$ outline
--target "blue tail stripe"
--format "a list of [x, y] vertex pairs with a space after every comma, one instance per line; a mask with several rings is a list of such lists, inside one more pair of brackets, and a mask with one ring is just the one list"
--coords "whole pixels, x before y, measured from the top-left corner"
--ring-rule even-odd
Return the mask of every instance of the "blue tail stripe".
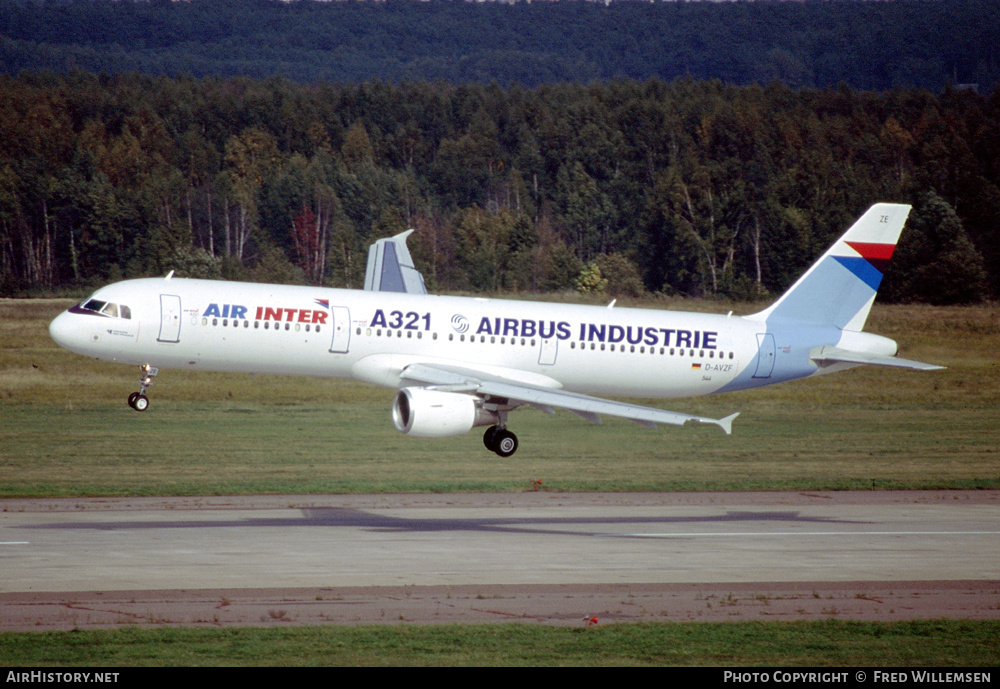
[[865, 283], [873, 290], [877, 290], [884, 275], [872, 265], [869, 261], [864, 258], [858, 257], [832, 257], [839, 263], [845, 267], [854, 275]]

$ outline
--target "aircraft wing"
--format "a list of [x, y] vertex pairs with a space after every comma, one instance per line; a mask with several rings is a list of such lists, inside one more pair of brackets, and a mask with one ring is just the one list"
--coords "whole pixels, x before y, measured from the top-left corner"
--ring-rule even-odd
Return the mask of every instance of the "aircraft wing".
[[427, 292], [422, 274], [416, 270], [406, 244], [406, 238], [415, 231], [411, 229], [390, 238], [380, 239], [370, 246], [364, 286], [366, 291], [381, 291], [426, 294]]
[[507, 379], [497, 375], [456, 366], [416, 363], [405, 367], [400, 375], [402, 379], [444, 390], [467, 393], [493, 400], [506, 400], [512, 407], [527, 404], [553, 414], [553, 408], [566, 409], [593, 423], [600, 423], [600, 414], [622, 417], [648, 427], [654, 427], [657, 423], [680, 425], [690, 422], [714, 424], [723, 429], [727, 435], [731, 433], [732, 421], [737, 417], [738, 413], [719, 419], [684, 414], [638, 405], [599, 398]]
[[821, 366], [842, 363], [868, 365], [876, 365], [928, 371], [933, 370], [941, 370], [946, 367], [899, 358], [892, 356], [886, 356], [862, 352], [858, 352], [825, 346], [810, 356], [811, 360]]

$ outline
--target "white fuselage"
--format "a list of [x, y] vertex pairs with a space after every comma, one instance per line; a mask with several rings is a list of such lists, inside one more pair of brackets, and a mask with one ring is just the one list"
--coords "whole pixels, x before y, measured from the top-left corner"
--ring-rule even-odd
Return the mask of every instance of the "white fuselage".
[[91, 298], [127, 307], [131, 317], [112, 316], [73, 309], [59, 316], [49, 329], [58, 343], [76, 352], [104, 360], [166, 368], [352, 378], [390, 387], [400, 386], [399, 372], [409, 363], [467, 363], [481, 370], [494, 368], [525, 383], [585, 393], [655, 398], [694, 396], [783, 380], [817, 371], [807, 363], [808, 347], [836, 343], [839, 334], [823, 327], [824, 343], [802, 341], [801, 327], [796, 330], [795, 342], [780, 339], [764, 348], [766, 324], [738, 317], [646, 309], [612, 308], [551, 303], [180, 279], [142, 279], [113, 284], [96, 292]]

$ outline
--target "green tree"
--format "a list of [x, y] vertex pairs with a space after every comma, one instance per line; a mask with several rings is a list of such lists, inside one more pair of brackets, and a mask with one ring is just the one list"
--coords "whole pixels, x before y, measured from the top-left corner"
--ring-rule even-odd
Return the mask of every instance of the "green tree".
[[594, 261], [598, 267], [601, 275], [607, 283], [605, 291], [616, 296], [640, 296], [645, 293], [645, 286], [635, 263], [623, 254], [616, 252], [608, 254], [599, 254]]
[[234, 222], [230, 223], [228, 213], [225, 236], [226, 255], [242, 260], [251, 236], [259, 226], [259, 199], [262, 188], [278, 166], [279, 153], [276, 140], [271, 134], [261, 128], [249, 128], [230, 138], [225, 144], [225, 171], [232, 200], [236, 207]]
[[454, 221], [455, 234], [458, 239], [462, 258], [468, 276], [469, 284], [473, 289], [494, 292], [498, 291], [507, 285], [507, 273], [512, 256], [511, 241], [517, 222], [517, 217], [514, 213], [504, 210], [496, 214], [477, 207], [459, 211]]
[[585, 263], [575, 281], [576, 290], [583, 293], [603, 293], [606, 289], [608, 284], [608, 280], [602, 276], [602, 272], [596, 260]]
[[743, 194], [743, 185], [738, 180], [728, 179], [721, 165], [695, 165], [687, 170], [675, 165], [665, 173], [662, 201], [666, 216], [676, 230], [675, 249], [682, 251], [687, 260], [688, 270], [700, 276], [699, 291], [718, 295], [723, 284], [732, 278], [736, 247], [740, 234], [752, 226]]
[[572, 244], [581, 260], [588, 261], [597, 255], [606, 252], [612, 245], [612, 233], [617, 224], [617, 214], [609, 196], [601, 189], [596, 179], [589, 174], [581, 161], [561, 167], [558, 177], [557, 186], [561, 198], [562, 222], [566, 227]]
[[971, 243], [958, 216], [950, 205], [932, 191], [923, 195], [914, 207], [886, 276], [885, 296], [892, 301], [921, 301], [937, 305], [979, 302], [987, 296], [987, 282], [983, 258]]

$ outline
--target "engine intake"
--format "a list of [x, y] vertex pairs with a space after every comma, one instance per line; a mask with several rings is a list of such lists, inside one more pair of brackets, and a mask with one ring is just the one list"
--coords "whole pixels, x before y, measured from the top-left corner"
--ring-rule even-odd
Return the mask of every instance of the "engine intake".
[[393, 423], [398, 431], [419, 437], [443, 437], [464, 434], [476, 426], [485, 426], [499, 423], [498, 414], [483, 409], [480, 400], [469, 395], [417, 387], [399, 389], [395, 397], [392, 408]]

